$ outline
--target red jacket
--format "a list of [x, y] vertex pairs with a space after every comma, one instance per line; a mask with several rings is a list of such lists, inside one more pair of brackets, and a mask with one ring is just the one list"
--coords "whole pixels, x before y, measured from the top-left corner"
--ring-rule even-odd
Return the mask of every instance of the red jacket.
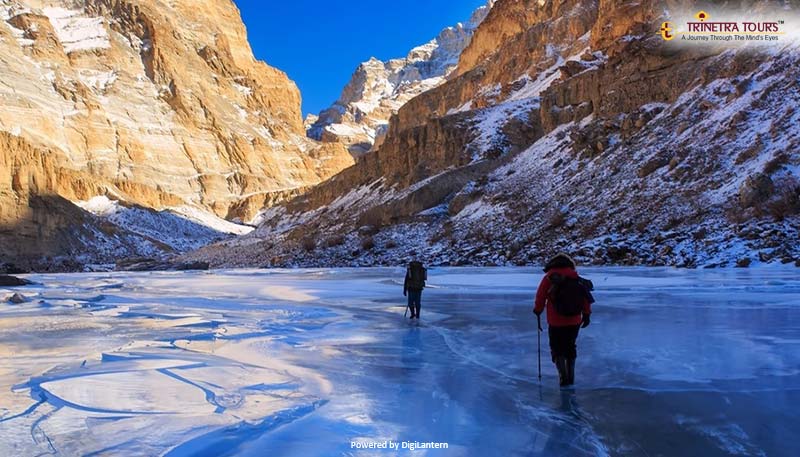
[[[551, 285], [549, 275], [553, 273], [558, 273], [564, 276], [576, 278], [578, 275], [577, 271], [571, 268], [566, 267], [562, 268], [553, 268], [543, 277], [538, 288], [536, 295], [534, 312], [539, 313], [543, 311], [546, 306], [547, 312], [547, 321], [549, 326], [557, 327], [562, 326], [572, 326], [581, 324], [582, 320], [582, 315], [570, 316], [564, 316], [557, 313], [549, 296], [549, 292]], [[591, 304], [587, 298], [584, 305], [583, 314], [591, 314]]]

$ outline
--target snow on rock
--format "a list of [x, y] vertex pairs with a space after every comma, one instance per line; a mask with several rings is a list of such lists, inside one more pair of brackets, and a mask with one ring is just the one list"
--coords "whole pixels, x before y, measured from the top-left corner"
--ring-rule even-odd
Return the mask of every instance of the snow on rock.
[[[31, 9], [24, 5], [19, 4], [15, 2], [11, 2], [4, 0], [0, 3], [0, 20], [8, 29], [19, 45], [23, 47], [33, 46], [34, 40], [27, 37], [25, 31], [15, 27], [8, 20], [18, 15], [31, 13]], [[31, 31], [35, 31], [35, 24], [34, 26]], [[2, 36], [0, 36], [0, 41], [2, 41]]]
[[536, 79], [531, 79], [529, 75], [525, 75], [516, 81], [516, 83], [522, 83], [522, 87], [512, 92], [507, 99], [509, 101], [513, 101], [536, 97], [549, 87], [549, 86], [561, 76], [561, 74], [556, 65], [555, 68], [551, 68], [540, 73]]
[[447, 115], [450, 115], [458, 113], [470, 111], [472, 109], [472, 105], [474, 101], [470, 99], [465, 102], [461, 105], [455, 108], [448, 110]]
[[464, 207], [464, 209], [455, 216], [455, 220], [467, 219], [470, 220], [477, 220], [489, 217], [500, 209], [494, 205], [489, 204], [483, 200], [478, 200], [471, 203]]
[[[453, 250], [468, 253], [475, 247], [467, 241], [488, 232], [507, 249], [496, 257], [512, 256], [527, 258], [539, 249], [567, 249], [587, 261], [648, 262], [690, 266], [712, 266], [755, 265], [761, 262], [795, 263], [800, 255], [794, 240], [798, 234], [796, 197], [800, 184], [791, 173], [800, 162], [794, 149], [800, 113], [783, 107], [800, 99], [796, 87], [785, 82], [796, 77], [775, 69], [792, 67], [785, 62], [767, 62], [750, 74], [712, 80], [685, 93], [673, 103], [651, 102], [613, 121], [596, 122], [591, 115], [580, 122], [563, 124], [488, 176], [481, 192], [483, 199], [510, 205], [512, 209], [504, 214], [473, 218], [459, 217], [456, 221]], [[614, 131], [619, 125], [646, 127], [647, 135], [628, 135], [623, 143]], [[762, 183], [762, 193], [743, 202], [742, 189]], [[461, 211], [467, 215], [480, 212], [477, 202]], [[480, 127], [492, 126], [491, 116], [486, 115]], [[492, 137], [490, 127], [480, 137]], [[788, 55], [786, 61], [796, 61], [796, 56]]]
[[[537, 97], [558, 80], [562, 75], [561, 68], [566, 64], [571, 64], [580, 68], [584, 71], [596, 67], [605, 61], [605, 57], [601, 52], [591, 53], [590, 48], [586, 47], [570, 57], [563, 58], [552, 51], [550, 53], [555, 59], [555, 63], [548, 68], [539, 72], [534, 79], [528, 74], [523, 75], [510, 85], [515, 88], [505, 99], [505, 101], [514, 101], [529, 98]], [[573, 76], [580, 74], [576, 72], [571, 75]]]
[[222, 233], [241, 235], [249, 233], [253, 230], [253, 227], [239, 224], [228, 221], [199, 208], [184, 205], [182, 206], [170, 208], [170, 210], [193, 221], [197, 222], [207, 227]]
[[81, 69], [78, 73], [81, 81], [84, 85], [102, 93], [111, 87], [118, 77], [117, 73], [113, 70], [105, 71], [99, 71], [87, 69]]
[[233, 87], [240, 93], [246, 97], [252, 95], [253, 91], [251, 88], [237, 83], [232, 83]]
[[57, 7], [49, 7], [42, 10], [49, 19], [59, 40], [67, 53], [110, 48], [110, 43], [103, 17], [85, 17], [83, 10], [73, 10]]
[[506, 138], [502, 128], [512, 119], [519, 119], [525, 121], [530, 113], [538, 108], [538, 99], [525, 98], [495, 105], [478, 111], [473, 119], [476, 138], [470, 146], [476, 149], [472, 156], [474, 161], [481, 160], [489, 150], [498, 147], [502, 148], [502, 141]]
[[229, 222], [198, 208], [185, 205], [160, 211], [126, 204], [116, 200], [112, 200], [105, 196], [98, 196], [89, 200], [74, 202], [77, 206], [126, 230], [137, 234], [147, 239], [157, 240], [178, 251], [186, 251], [199, 248], [212, 242], [221, 240], [230, 235], [242, 235], [251, 232], [254, 228]]
[[103, 217], [112, 215], [116, 213], [120, 210], [120, 205], [118, 201], [112, 200], [105, 196], [97, 196], [85, 201], [73, 202], [78, 206], [91, 213]]
[[364, 129], [354, 126], [346, 124], [338, 123], [334, 123], [324, 127], [325, 130], [337, 136], [345, 137], [354, 136], [364, 133]]
[[7, 24], [12, 34], [16, 39], [20, 46], [25, 47], [31, 46], [34, 44], [34, 40], [25, 37], [25, 32], [9, 24]]

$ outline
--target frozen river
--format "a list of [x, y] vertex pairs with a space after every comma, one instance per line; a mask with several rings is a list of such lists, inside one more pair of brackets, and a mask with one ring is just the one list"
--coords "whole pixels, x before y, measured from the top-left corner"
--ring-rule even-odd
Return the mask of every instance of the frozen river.
[[[430, 270], [430, 288], [424, 292], [421, 325], [403, 320], [402, 269], [261, 270], [170, 273], [35, 275], [29, 278], [40, 284], [21, 290], [30, 301], [19, 305], [5, 302], [12, 289], [0, 289], [0, 456], [66, 455], [277, 456], [395, 455], [644, 456], [800, 456], [800, 269], [688, 270], [645, 268], [585, 268], [581, 273], [595, 281], [597, 299], [591, 326], [580, 332], [575, 392], [560, 392], [542, 335], [543, 383], [537, 380], [535, 316], [531, 313], [533, 294], [540, 277], [539, 269], [442, 268]], [[447, 443], [447, 450], [408, 450], [358, 449], [353, 446], [386, 442]]]

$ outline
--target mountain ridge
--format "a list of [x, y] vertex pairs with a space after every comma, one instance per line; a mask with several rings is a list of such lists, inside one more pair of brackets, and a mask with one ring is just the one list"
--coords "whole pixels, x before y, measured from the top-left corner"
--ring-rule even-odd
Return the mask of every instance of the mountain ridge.
[[[458, 71], [447, 82], [408, 101], [392, 119], [385, 142], [354, 165], [296, 199], [262, 212], [259, 229], [241, 239], [210, 246], [191, 255], [220, 266], [347, 266], [397, 264], [416, 255], [433, 264], [522, 265], [540, 262], [555, 250], [571, 251], [582, 263], [693, 266], [742, 266], [754, 263], [800, 263], [796, 239], [800, 232], [799, 125], [790, 107], [800, 105], [796, 84], [800, 52], [795, 42], [770, 48], [746, 47], [736, 51], [717, 46], [676, 49], [667, 46], [655, 31], [667, 17], [663, 2], [654, 0], [628, 7], [612, 1], [498, 1], [474, 35], [474, 51], [464, 50]], [[751, 2], [743, 7], [762, 8], [767, 2]]]
[[[800, 121], [798, 117], [800, 50], [794, 41], [771, 47], [669, 47], [655, 31], [674, 9], [693, 8], [693, 3], [649, 0], [634, 6], [610, 0], [499, 0], [483, 11], [467, 42], [456, 27], [454, 51], [427, 69], [439, 45], [416, 48], [399, 65], [397, 75], [433, 76], [437, 84], [417, 85], [399, 105], [384, 97], [388, 127], [359, 151], [338, 134], [319, 142], [306, 137], [306, 128], [326, 120], [301, 120], [298, 90], [285, 74], [253, 58], [237, 9], [230, 1], [88, 0], [81, 9], [69, 2], [0, 0], [0, 99], [0, 262], [37, 270], [77, 270], [128, 258], [148, 257], [221, 267], [393, 265], [417, 256], [437, 265], [529, 265], [557, 250], [572, 252], [581, 263], [695, 267], [744, 266], [761, 263], [800, 263]], [[364, 80], [386, 81], [386, 63], [374, 60]], [[364, 92], [356, 88], [349, 102], [365, 115]], [[742, 3], [743, 14], [770, 6], [767, 0]], [[796, 0], [783, 7], [800, 9]]]

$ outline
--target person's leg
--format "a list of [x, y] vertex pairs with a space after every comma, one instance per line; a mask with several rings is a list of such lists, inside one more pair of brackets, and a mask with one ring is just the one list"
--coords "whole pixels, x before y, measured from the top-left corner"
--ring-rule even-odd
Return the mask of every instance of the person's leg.
[[556, 362], [556, 366], [558, 370], [559, 374], [559, 386], [562, 387], [569, 385], [568, 374], [567, 368], [568, 360], [564, 357], [558, 357]]
[[419, 309], [420, 295], [421, 291], [412, 289], [408, 291], [409, 299], [409, 305], [411, 309], [412, 318], [419, 318]]
[[551, 356], [551, 360], [555, 365], [557, 356], [557, 345], [556, 338], [557, 333], [556, 328], [552, 326], [548, 326], [548, 338]]
[[567, 364], [567, 360], [565, 352], [565, 348], [564, 327], [550, 326], [548, 328], [549, 339], [552, 359], [559, 373], [559, 382], [560, 386], [565, 386], [567, 381], [567, 374], [566, 370]]
[[577, 349], [576, 342], [580, 329], [580, 325], [576, 326], [566, 327], [568, 331], [566, 335], [567, 339], [566, 344], [566, 351], [565, 355], [566, 359], [566, 364], [567, 384], [570, 385], [574, 384], [575, 372], [575, 363], [577, 356]]
[[420, 318], [421, 304], [421, 300], [422, 290], [417, 291], [416, 304], [416, 314], [418, 320]]

